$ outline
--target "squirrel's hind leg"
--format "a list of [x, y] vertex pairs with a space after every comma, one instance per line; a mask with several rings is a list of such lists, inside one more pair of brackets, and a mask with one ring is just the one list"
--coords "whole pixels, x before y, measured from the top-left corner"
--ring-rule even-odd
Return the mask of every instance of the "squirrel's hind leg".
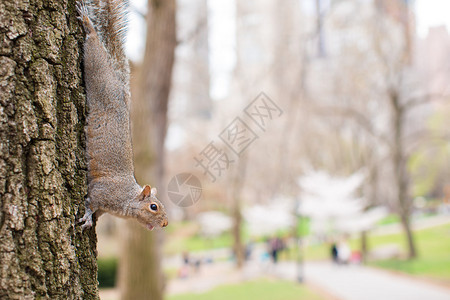
[[95, 212], [96, 211], [92, 211], [90, 207], [90, 198], [86, 198], [85, 205], [85, 212], [84, 216], [80, 219], [79, 218], [79, 222], [84, 222], [84, 224], [80, 227], [84, 230], [85, 228], [89, 228], [93, 226], [93, 222], [92, 217]]

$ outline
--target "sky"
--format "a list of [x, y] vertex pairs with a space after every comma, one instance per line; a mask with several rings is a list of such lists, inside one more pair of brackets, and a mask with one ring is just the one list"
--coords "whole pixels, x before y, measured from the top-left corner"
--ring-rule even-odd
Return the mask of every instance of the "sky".
[[427, 28], [445, 24], [449, 30], [450, 26], [450, 0], [415, 0], [415, 8], [417, 16], [417, 32], [420, 37], [425, 37], [429, 29]]
[[235, 4], [235, 0], [208, 0], [208, 10], [210, 19], [209, 36], [210, 36], [209, 43], [210, 55], [209, 59], [210, 67], [210, 74], [217, 74], [211, 78], [211, 82], [210, 95], [212, 99], [219, 99], [227, 96], [231, 82], [231, 75], [236, 63], [236, 57], [235, 53], [236, 47], [236, 41]]

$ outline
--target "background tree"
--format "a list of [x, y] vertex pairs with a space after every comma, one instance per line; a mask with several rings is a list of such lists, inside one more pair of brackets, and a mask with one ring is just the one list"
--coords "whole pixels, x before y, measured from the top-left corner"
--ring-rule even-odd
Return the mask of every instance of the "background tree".
[[[408, 163], [412, 153], [411, 148], [416, 142], [410, 138], [412, 132], [417, 131], [428, 134], [424, 129], [424, 115], [417, 114], [413, 111], [417, 104], [427, 104], [429, 97], [422, 97], [417, 101], [416, 96], [424, 87], [423, 82], [414, 82], [417, 70], [411, 64], [411, 42], [408, 4], [400, 1], [374, 1], [366, 16], [354, 18], [350, 23], [344, 23], [338, 30], [340, 35], [352, 34], [355, 24], [364, 25], [366, 36], [360, 35], [360, 39], [368, 40], [364, 47], [355, 47], [354, 43], [342, 43], [337, 52], [340, 59], [333, 72], [335, 103], [326, 103], [326, 109], [320, 108], [321, 112], [338, 117], [332, 124], [340, 126], [340, 139], [345, 138], [345, 132], [352, 132], [352, 138], [355, 143], [353, 149], [358, 149], [359, 153], [354, 153], [350, 157], [360, 157], [352, 167], [363, 168], [367, 171], [366, 192], [368, 206], [382, 203], [387, 205], [399, 216], [404, 230], [408, 248], [408, 258], [414, 258], [417, 254], [411, 227], [410, 218], [413, 208], [410, 178]], [[342, 70], [346, 70], [346, 76], [339, 75]]]
[[[136, 167], [136, 176], [139, 182], [150, 182], [158, 188], [159, 199], [163, 202], [166, 194], [163, 177], [165, 168], [164, 157], [164, 145], [167, 128], [167, 111], [176, 43], [176, 7], [175, 0], [149, 0], [148, 5], [146, 46], [143, 63], [141, 67], [138, 85], [134, 91], [133, 136]], [[120, 276], [122, 299], [163, 299], [164, 276], [161, 270], [161, 256], [160, 252], [162, 233], [158, 231], [150, 232], [136, 222], [128, 222], [124, 238], [120, 269]]]
[[81, 48], [83, 37], [81, 27], [76, 18], [75, 2], [58, 0], [40, 1], [7, 1], [0, 2], [1, 19], [0, 24], [0, 170], [0, 299], [46, 298], [51, 299], [97, 299], [96, 235], [93, 229], [82, 232], [76, 221], [84, 214], [84, 197], [86, 193], [86, 169], [84, 143], [85, 99], [82, 87]]

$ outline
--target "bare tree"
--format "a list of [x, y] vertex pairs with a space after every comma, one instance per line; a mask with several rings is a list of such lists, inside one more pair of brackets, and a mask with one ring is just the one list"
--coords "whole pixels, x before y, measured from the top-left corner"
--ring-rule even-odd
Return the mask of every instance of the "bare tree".
[[[133, 137], [135, 148], [136, 176], [143, 182], [152, 182], [158, 187], [160, 200], [164, 202], [165, 191], [163, 181], [165, 167], [164, 160], [164, 144], [167, 128], [167, 111], [176, 43], [176, 7], [175, 0], [148, 0], [149, 13], [147, 17], [147, 38], [144, 59], [140, 74], [136, 98], [139, 104], [134, 107]], [[164, 278], [161, 269], [161, 232], [149, 232], [138, 224], [128, 222], [120, 268], [120, 276], [122, 299], [163, 299]]]
[[[410, 53], [409, 22], [402, 22], [400, 27], [405, 38], [399, 54], [396, 61], [392, 62], [389, 58], [390, 54], [386, 52], [382, 45], [386, 36], [385, 31], [384, 22], [379, 22], [375, 28], [375, 38], [374, 45], [375, 51], [383, 64], [382, 69], [384, 70], [383, 74], [386, 79], [386, 94], [389, 104], [391, 119], [392, 136], [390, 146], [391, 152], [390, 156], [394, 173], [397, 204], [397, 211], [399, 215], [407, 238], [408, 246], [408, 258], [416, 258], [417, 252], [411, 228], [410, 219], [412, 211], [412, 204], [410, 192], [410, 177], [407, 168], [407, 164], [409, 157], [405, 147], [405, 135], [406, 115], [408, 112], [408, 108], [412, 107], [407, 100], [407, 96], [402, 91], [405, 80], [404, 79], [406, 68], [410, 60]], [[408, 7], [406, 3], [401, 7], [402, 15], [408, 15]], [[381, 15], [383, 17], [383, 10], [377, 10], [376, 17]]]
[[[363, 163], [367, 168], [371, 187], [369, 192], [370, 206], [379, 197], [393, 198], [391, 205], [399, 215], [404, 229], [408, 244], [408, 258], [415, 258], [417, 253], [410, 225], [410, 217], [412, 210], [412, 203], [410, 191], [410, 175], [407, 168], [407, 163], [411, 154], [407, 149], [407, 133], [408, 115], [418, 102], [411, 100], [411, 93], [405, 90], [409, 79], [413, 73], [409, 64], [411, 55], [409, 24], [405, 19], [409, 14], [407, 4], [397, 3], [377, 0], [374, 3], [372, 19], [365, 21], [367, 25], [367, 41], [370, 48], [363, 52], [356, 50], [353, 45], [346, 48], [348, 60], [353, 62], [341, 62], [337, 70], [335, 91], [344, 98], [339, 105], [328, 105], [326, 110], [331, 114], [349, 119], [360, 128], [356, 129], [365, 148]], [[380, 187], [379, 175], [380, 163], [388, 177], [392, 179], [388, 193], [379, 191]], [[339, 70], [344, 69], [349, 70], [344, 78], [340, 78]], [[391, 12], [393, 8], [400, 11], [398, 15]], [[364, 68], [360, 68], [361, 61], [365, 62]], [[400, 16], [400, 21], [391, 16]], [[364, 92], [357, 87], [362, 85]], [[415, 122], [417, 127], [421, 122]], [[374, 147], [379, 149], [373, 152]]]
[[86, 194], [86, 168], [84, 143], [85, 101], [82, 85], [81, 48], [83, 37], [81, 27], [76, 18], [75, 2], [50, 0], [44, 2], [7, 0], [0, 3], [1, 17], [0, 93], [0, 299], [98, 299], [96, 253], [96, 237], [94, 228], [83, 232], [76, 222], [84, 214], [84, 198]]

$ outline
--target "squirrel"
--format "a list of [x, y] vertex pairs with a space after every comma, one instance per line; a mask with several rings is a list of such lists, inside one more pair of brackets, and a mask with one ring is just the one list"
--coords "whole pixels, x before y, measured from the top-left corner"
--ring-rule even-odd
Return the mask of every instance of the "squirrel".
[[[84, 222], [81, 229], [90, 228], [93, 224], [92, 217], [95, 212], [97, 217], [106, 212], [122, 218], [133, 218], [150, 230], [156, 227], [164, 227], [168, 225], [167, 215], [164, 206], [156, 197], [157, 190], [146, 184], [143, 188], [135, 181], [130, 123], [130, 109], [129, 66], [123, 48], [125, 25], [125, 5], [123, 0], [92, 0], [92, 6], [88, 6], [84, 0], [77, 1], [77, 10], [86, 35], [84, 46], [84, 76], [88, 108], [86, 132], [86, 143], [88, 170], [88, 193], [85, 203], [85, 214], [78, 222]], [[95, 13], [90, 17], [90, 9]]]

